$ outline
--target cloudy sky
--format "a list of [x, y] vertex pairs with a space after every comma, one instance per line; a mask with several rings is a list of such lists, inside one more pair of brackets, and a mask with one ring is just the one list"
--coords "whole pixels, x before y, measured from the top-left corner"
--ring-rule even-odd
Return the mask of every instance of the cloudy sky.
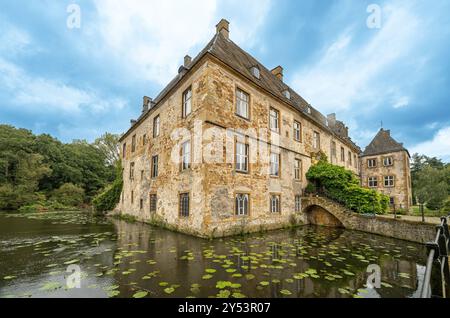
[[[139, 116], [143, 95], [155, 96], [176, 73], [184, 55], [195, 56], [214, 34], [216, 23], [223, 17], [231, 22], [231, 39], [253, 55], [269, 68], [281, 65], [285, 68], [285, 81], [324, 114], [334, 112], [349, 125], [352, 137], [363, 149], [382, 125], [412, 151], [440, 157], [450, 162], [450, 18], [450, 1], [442, 0], [427, 1], [327, 0], [181, 0], [167, 1], [151, 0], [33, 1], [0, 1], [0, 122], [30, 129], [37, 133], [49, 133], [64, 141], [83, 138], [91, 141], [104, 132], [122, 133], [129, 127], [129, 119]], [[367, 23], [373, 3], [380, 9], [380, 28], [369, 28]], [[80, 28], [69, 28], [67, 22], [74, 22], [71, 4], [77, 4], [81, 11]]]

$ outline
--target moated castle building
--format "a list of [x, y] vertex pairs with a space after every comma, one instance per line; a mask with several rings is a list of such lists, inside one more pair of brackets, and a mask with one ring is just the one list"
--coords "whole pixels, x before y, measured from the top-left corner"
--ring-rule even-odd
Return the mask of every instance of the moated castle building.
[[[239, 233], [279, 228], [304, 221], [301, 211], [301, 198], [307, 183], [305, 174], [320, 152], [324, 152], [332, 163], [346, 168], [362, 178], [362, 184], [367, 187], [369, 178], [377, 175], [380, 181], [377, 186], [381, 191], [384, 176], [394, 175], [394, 185], [387, 191], [396, 203], [402, 203], [409, 207], [411, 187], [402, 185], [409, 182], [409, 161], [407, 151], [391, 148], [392, 152], [378, 151], [377, 147], [368, 147], [360, 159], [361, 150], [349, 137], [348, 128], [332, 114], [325, 117], [283, 81], [283, 69], [280, 65], [271, 71], [229, 39], [229, 22], [221, 20], [216, 28], [216, 34], [202, 51], [193, 60], [187, 55], [177, 75], [155, 99], [144, 97], [142, 113], [120, 140], [124, 182], [122, 196], [115, 212], [132, 215], [143, 221], [159, 224], [178, 231], [204, 237], [217, 237]], [[393, 167], [368, 167], [365, 160], [375, 158], [379, 164], [392, 153]]]

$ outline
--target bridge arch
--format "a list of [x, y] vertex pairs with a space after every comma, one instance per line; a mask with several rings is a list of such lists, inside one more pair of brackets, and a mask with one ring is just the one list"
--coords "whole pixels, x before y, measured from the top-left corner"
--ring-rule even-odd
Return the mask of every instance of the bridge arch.
[[328, 199], [321, 197], [306, 197], [302, 199], [302, 212], [306, 223], [309, 224], [324, 226], [340, 228], [346, 228], [348, 213], [344, 207]]

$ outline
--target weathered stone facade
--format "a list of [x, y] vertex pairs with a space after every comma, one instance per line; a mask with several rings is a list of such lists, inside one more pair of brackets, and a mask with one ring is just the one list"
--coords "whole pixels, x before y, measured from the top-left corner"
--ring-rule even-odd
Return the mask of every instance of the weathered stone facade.
[[391, 198], [391, 207], [397, 209], [402, 209], [408, 212], [412, 204], [412, 192], [410, 168], [410, 157], [409, 153], [403, 146], [391, 138], [389, 130], [381, 129], [375, 138], [362, 154], [360, 163], [361, 171], [361, 182], [363, 186], [379, 191]]
[[[348, 129], [332, 115], [325, 117], [308, 104], [282, 81], [282, 67], [276, 68], [272, 73], [229, 40], [228, 24], [223, 21], [218, 25], [217, 33], [208, 46], [193, 61], [187, 58], [178, 75], [154, 101], [145, 98], [143, 113], [121, 140], [124, 174], [124, 185], [121, 200], [116, 211], [134, 216], [143, 221], [155, 223], [183, 232], [204, 237], [216, 237], [246, 232], [280, 228], [305, 221], [296, 203], [296, 197], [301, 196], [306, 185], [305, 173], [314, 162], [315, 155], [321, 151], [333, 162], [359, 174], [358, 157], [360, 150], [348, 136]], [[248, 166], [245, 172], [238, 172], [236, 164], [236, 143], [248, 144]], [[248, 118], [237, 115], [237, 90], [244, 92], [248, 98]], [[182, 171], [180, 161], [181, 144], [189, 140], [190, 148], [189, 155], [190, 167]], [[187, 116], [183, 116], [184, 93], [191, 87], [191, 102], [192, 112]], [[271, 153], [279, 155], [278, 176], [269, 174]], [[237, 199], [238, 195], [246, 195], [247, 201], [244, 216], [237, 213]], [[271, 130], [269, 115], [271, 109], [278, 113], [278, 132]], [[189, 196], [187, 216], [181, 203], [181, 193]], [[158, 136], [153, 136], [156, 116], [159, 116], [160, 132]], [[153, 175], [153, 156], [158, 156], [158, 175]], [[156, 195], [156, 209], [151, 212], [151, 195]], [[271, 207], [271, 196], [278, 197], [276, 208]], [[294, 123], [300, 124], [300, 135], [294, 128]], [[251, 70], [258, 67], [258, 74]]]

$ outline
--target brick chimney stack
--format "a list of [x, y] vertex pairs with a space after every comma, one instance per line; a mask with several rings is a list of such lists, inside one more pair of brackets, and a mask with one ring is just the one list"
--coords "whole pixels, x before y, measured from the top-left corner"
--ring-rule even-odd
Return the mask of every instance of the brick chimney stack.
[[225, 19], [221, 19], [221, 20], [216, 26], [216, 32], [217, 34], [220, 33], [227, 39], [229, 39], [229, 22]]
[[276, 76], [279, 80], [283, 81], [283, 68], [280, 66], [278, 66], [272, 70], [271, 71], [272, 74]]

